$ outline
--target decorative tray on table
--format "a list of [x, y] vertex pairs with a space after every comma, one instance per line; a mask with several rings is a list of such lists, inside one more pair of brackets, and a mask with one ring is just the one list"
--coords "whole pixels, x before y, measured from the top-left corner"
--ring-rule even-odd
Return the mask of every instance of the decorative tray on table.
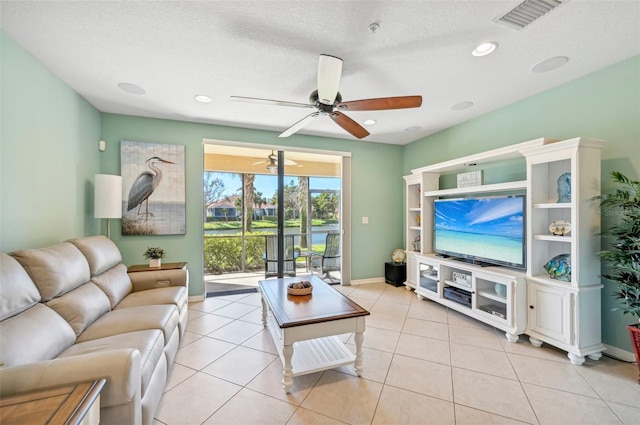
[[308, 281], [302, 281], [290, 283], [287, 287], [287, 293], [291, 295], [307, 295], [312, 293], [313, 288], [312, 284]]

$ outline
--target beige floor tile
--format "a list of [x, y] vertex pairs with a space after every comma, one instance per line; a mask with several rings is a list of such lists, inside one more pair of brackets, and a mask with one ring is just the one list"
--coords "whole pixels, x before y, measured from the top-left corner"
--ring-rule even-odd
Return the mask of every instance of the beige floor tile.
[[203, 423], [203, 425], [227, 425], [231, 424], [254, 425], [262, 425], [266, 424], [275, 425], [285, 425], [292, 416], [296, 409], [296, 406], [273, 398], [245, 388], [239, 392], [221, 408]]
[[393, 359], [391, 365], [385, 384], [433, 397], [447, 401], [453, 401], [452, 383], [451, 374], [451, 367], [443, 364], [403, 356], [395, 354]]
[[173, 366], [169, 373], [165, 387], [164, 392], [168, 391], [187, 379], [197, 373], [197, 371], [193, 369], [183, 366], [174, 362]]
[[445, 341], [407, 334], [402, 333], [400, 336], [397, 347], [395, 352], [402, 355], [439, 363], [447, 365], [451, 365], [449, 342]]
[[447, 323], [436, 322], [408, 317], [405, 320], [402, 331], [403, 333], [447, 341], [449, 340], [448, 327]]
[[449, 333], [450, 341], [454, 343], [492, 349], [498, 351], [502, 351], [503, 349], [498, 337], [492, 327], [491, 329], [475, 327], [469, 327], [449, 324]]
[[450, 343], [451, 360], [451, 364], [455, 367], [461, 368], [515, 380], [517, 378], [506, 352], [460, 344]]
[[481, 410], [525, 422], [535, 424], [537, 420], [520, 383], [516, 381], [494, 376], [457, 368], [453, 368], [452, 371], [455, 400], [456, 405], [461, 404]]
[[372, 284], [360, 285], [355, 285], [355, 289], [349, 295], [349, 297], [363, 298], [377, 300], [385, 290], [385, 283], [376, 283]]
[[219, 308], [223, 307], [231, 303], [231, 301], [224, 300], [219, 297], [213, 297], [209, 298], [205, 298], [202, 302], [189, 302], [189, 309], [198, 311], [208, 313], [212, 312]]
[[338, 291], [347, 296], [354, 291], [357, 287], [357, 285], [344, 286], [342, 285], [333, 285], [332, 287], [336, 289]]
[[597, 425], [621, 425], [622, 423], [617, 416], [605, 402], [599, 399], [594, 398], [524, 383], [522, 385], [541, 425], [556, 425], [573, 424], [586, 425], [590, 424]]
[[245, 298], [250, 294], [239, 294], [227, 295], [218, 297], [214, 297], [220, 300], [230, 302], [234, 302], [239, 301]]
[[359, 297], [355, 297], [351, 295], [348, 298], [366, 310], [370, 311], [374, 304], [375, 304], [376, 300], [374, 299]]
[[240, 303], [247, 304], [255, 306], [260, 307], [262, 306], [261, 299], [262, 299], [261, 295], [258, 291], [257, 293], [252, 293], [241, 299], [236, 302]]
[[454, 407], [452, 402], [445, 401], [412, 392], [389, 386], [385, 386], [382, 393], [371, 425], [412, 425], [435, 424], [442, 425], [455, 424], [454, 411]]
[[406, 305], [377, 301], [370, 310], [371, 315], [366, 318], [367, 326], [390, 330], [400, 332], [402, 329], [407, 311], [409, 306]]
[[203, 337], [203, 335], [194, 333], [187, 330], [186, 330], [180, 342], [180, 347], [183, 347]]
[[219, 316], [214, 314], [206, 314], [188, 322], [187, 325], [187, 331], [202, 335], [205, 335], [231, 322], [233, 319], [226, 317]]
[[378, 301], [387, 302], [410, 305], [415, 295], [412, 291], [407, 291], [404, 286], [395, 288], [389, 285], [389, 286], [381, 295]]
[[163, 395], [158, 411], [155, 417], [160, 421], [167, 425], [201, 424], [203, 422], [237, 393], [241, 387], [203, 373], [197, 373]]
[[637, 380], [638, 370], [636, 364], [621, 362], [607, 357], [603, 357], [598, 361], [588, 361], [582, 366], [576, 369], [589, 383], [603, 400], [609, 401], [626, 405], [640, 407], [640, 385]]
[[518, 354], [526, 356], [556, 361], [564, 363], [570, 362], [566, 352], [557, 348], [551, 346], [545, 343], [540, 347], [536, 347], [531, 344], [527, 335], [520, 335], [518, 343], [511, 343], [505, 338], [501, 338], [500, 341], [505, 352], [510, 353]]
[[447, 312], [447, 308], [434, 302], [427, 300], [420, 300], [416, 299], [412, 300], [407, 316], [413, 318], [443, 323], [447, 323], [448, 317]]
[[460, 404], [455, 404], [455, 411], [456, 425], [513, 425], [526, 424], [526, 422], [518, 421], [514, 419], [497, 415], [468, 407]]
[[175, 363], [197, 370], [200, 370], [220, 357], [233, 349], [236, 345], [212, 338], [204, 337], [178, 350], [175, 361]]
[[215, 312], [216, 315], [227, 317], [235, 319], [245, 315], [259, 308], [253, 305], [247, 304], [238, 303], [232, 303], [228, 305], [218, 309]]
[[260, 325], [261, 327], [263, 326], [262, 317], [262, 307], [260, 307], [238, 318], [238, 320], [239, 320], [256, 324]]
[[591, 397], [597, 397], [596, 393], [578, 371], [581, 366], [576, 366], [569, 363], [562, 363], [553, 361], [522, 356], [510, 353], [509, 357], [511, 362], [520, 381], [549, 388], [570, 392]]
[[200, 310], [195, 310], [191, 308], [189, 308], [188, 317], [188, 321], [191, 321], [206, 314], [208, 312], [198, 311]]
[[366, 379], [351, 376], [333, 371], [325, 371], [302, 404], [303, 408], [352, 424], [370, 424], [382, 389], [383, 385]]
[[452, 309], [448, 309], [447, 316], [448, 316], [447, 320], [449, 324], [453, 325], [477, 328], [489, 329], [493, 329], [493, 327]]
[[609, 406], [614, 412], [622, 421], [626, 425], [640, 425], [640, 401], [637, 407], [630, 406], [622, 404], [611, 402], [606, 402]]
[[253, 349], [240, 346], [236, 347], [201, 370], [203, 372], [234, 383], [244, 386], [255, 377], [278, 357], [276, 355]]
[[[363, 366], [362, 377], [377, 382], [384, 383], [393, 357], [392, 353], [371, 349], [364, 347], [363, 350]], [[357, 376], [353, 365], [341, 366], [335, 370], [355, 376]], [[347, 344], [351, 351], [355, 353], [355, 344]]]
[[286, 425], [345, 425], [346, 423], [306, 409], [302, 408], [298, 408], [292, 417]]
[[287, 395], [282, 386], [282, 379], [283, 369], [281, 360], [275, 360], [249, 383], [246, 387], [270, 396], [295, 405], [300, 405], [307, 396], [322, 374], [324, 372], [319, 372], [311, 374], [294, 377], [291, 392]]
[[[400, 335], [399, 332], [376, 328], [367, 326], [364, 333], [363, 347], [375, 349], [388, 352], [394, 352]], [[354, 337], [351, 337], [348, 342], [350, 343], [354, 343]]]
[[264, 329], [263, 326], [238, 320], [232, 322], [210, 333], [207, 336], [233, 343], [238, 344], [242, 343]]
[[277, 351], [272, 338], [268, 330], [264, 328], [262, 330], [241, 344], [243, 346], [259, 350], [278, 355]]

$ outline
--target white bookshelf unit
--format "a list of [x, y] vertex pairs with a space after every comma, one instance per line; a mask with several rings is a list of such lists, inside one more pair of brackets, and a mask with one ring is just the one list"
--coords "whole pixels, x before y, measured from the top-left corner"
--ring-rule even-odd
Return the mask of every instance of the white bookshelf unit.
[[[407, 289], [414, 289], [419, 298], [432, 300], [504, 331], [507, 339], [512, 342], [518, 341], [518, 335], [526, 333], [534, 347], [545, 342], [567, 351], [570, 362], [582, 365], [586, 356], [598, 360], [603, 349], [600, 332], [600, 262], [597, 257], [599, 238], [595, 236], [600, 227], [599, 208], [590, 199], [600, 194], [600, 151], [603, 141], [580, 138], [565, 140], [542, 138], [415, 169], [405, 178], [407, 203], [406, 208]], [[490, 196], [500, 194], [526, 194], [526, 270], [495, 266], [485, 267], [436, 256], [432, 248], [434, 200], [446, 197]], [[551, 278], [543, 267], [550, 259], [561, 254], [570, 254], [571, 276], [569, 281]], [[486, 185], [468, 187], [450, 187], [452, 175], [484, 168], [495, 175], [485, 174]], [[571, 201], [558, 203], [558, 177], [570, 174]], [[559, 221], [570, 222], [570, 232], [563, 235], [552, 235], [549, 224]], [[449, 177], [448, 187], [439, 187]], [[419, 247], [412, 244], [419, 237]]]

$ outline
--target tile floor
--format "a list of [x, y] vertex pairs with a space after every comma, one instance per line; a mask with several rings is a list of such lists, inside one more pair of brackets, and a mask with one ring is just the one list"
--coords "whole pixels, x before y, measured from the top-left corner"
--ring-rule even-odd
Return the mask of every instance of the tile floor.
[[[248, 294], [211, 298], [190, 305], [188, 328], [174, 365], [154, 424], [314, 425], [353, 424], [559, 424], [640, 424], [640, 389], [637, 366], [604, 357], [598, 361], [587, 360], [583, 366], [570, 365], [565, 353], [545, 345], [535, 349], [523, 336], [517, 344], [507, 342], [502, 332], [432, 302], [418, 300], [413, 292], [381, 283], [336, 288], [370, 311], [364, 341], [364, 374], [359, 379], [349, 366], [294, 378], [293, 393], [286, 395], [280, 386], [282, 367], [267, 330], [262, 327], [260, 294]], [[343, 340], [353, 349], [352, 335], [342, 335]]]

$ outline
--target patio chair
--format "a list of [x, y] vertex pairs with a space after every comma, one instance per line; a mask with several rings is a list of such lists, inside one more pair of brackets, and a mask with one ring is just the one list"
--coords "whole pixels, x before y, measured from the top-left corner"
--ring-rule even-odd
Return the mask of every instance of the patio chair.
[[331, 275], [331, 272], [339, 272], [341, 264], [340, 255], [340, 233], [327, 233], [324, 253], [321, 255], [314, 254], [311, 258], [312, 273], [316, 269], [321, 276], [322, 279], [327, 279], [334, 283], [338, 283], [339, 279]]
[[[277, 277], [278, 257], [278, 247], [277, 236], [265, 236], [265, 252], [264, 256], [265, 266], [265, 278], [273, 277]], [[296, 276], [295, 260], [294, 239], [294, 235], [284, 235], [284, 266], [283, 275], [292, 277]]]

